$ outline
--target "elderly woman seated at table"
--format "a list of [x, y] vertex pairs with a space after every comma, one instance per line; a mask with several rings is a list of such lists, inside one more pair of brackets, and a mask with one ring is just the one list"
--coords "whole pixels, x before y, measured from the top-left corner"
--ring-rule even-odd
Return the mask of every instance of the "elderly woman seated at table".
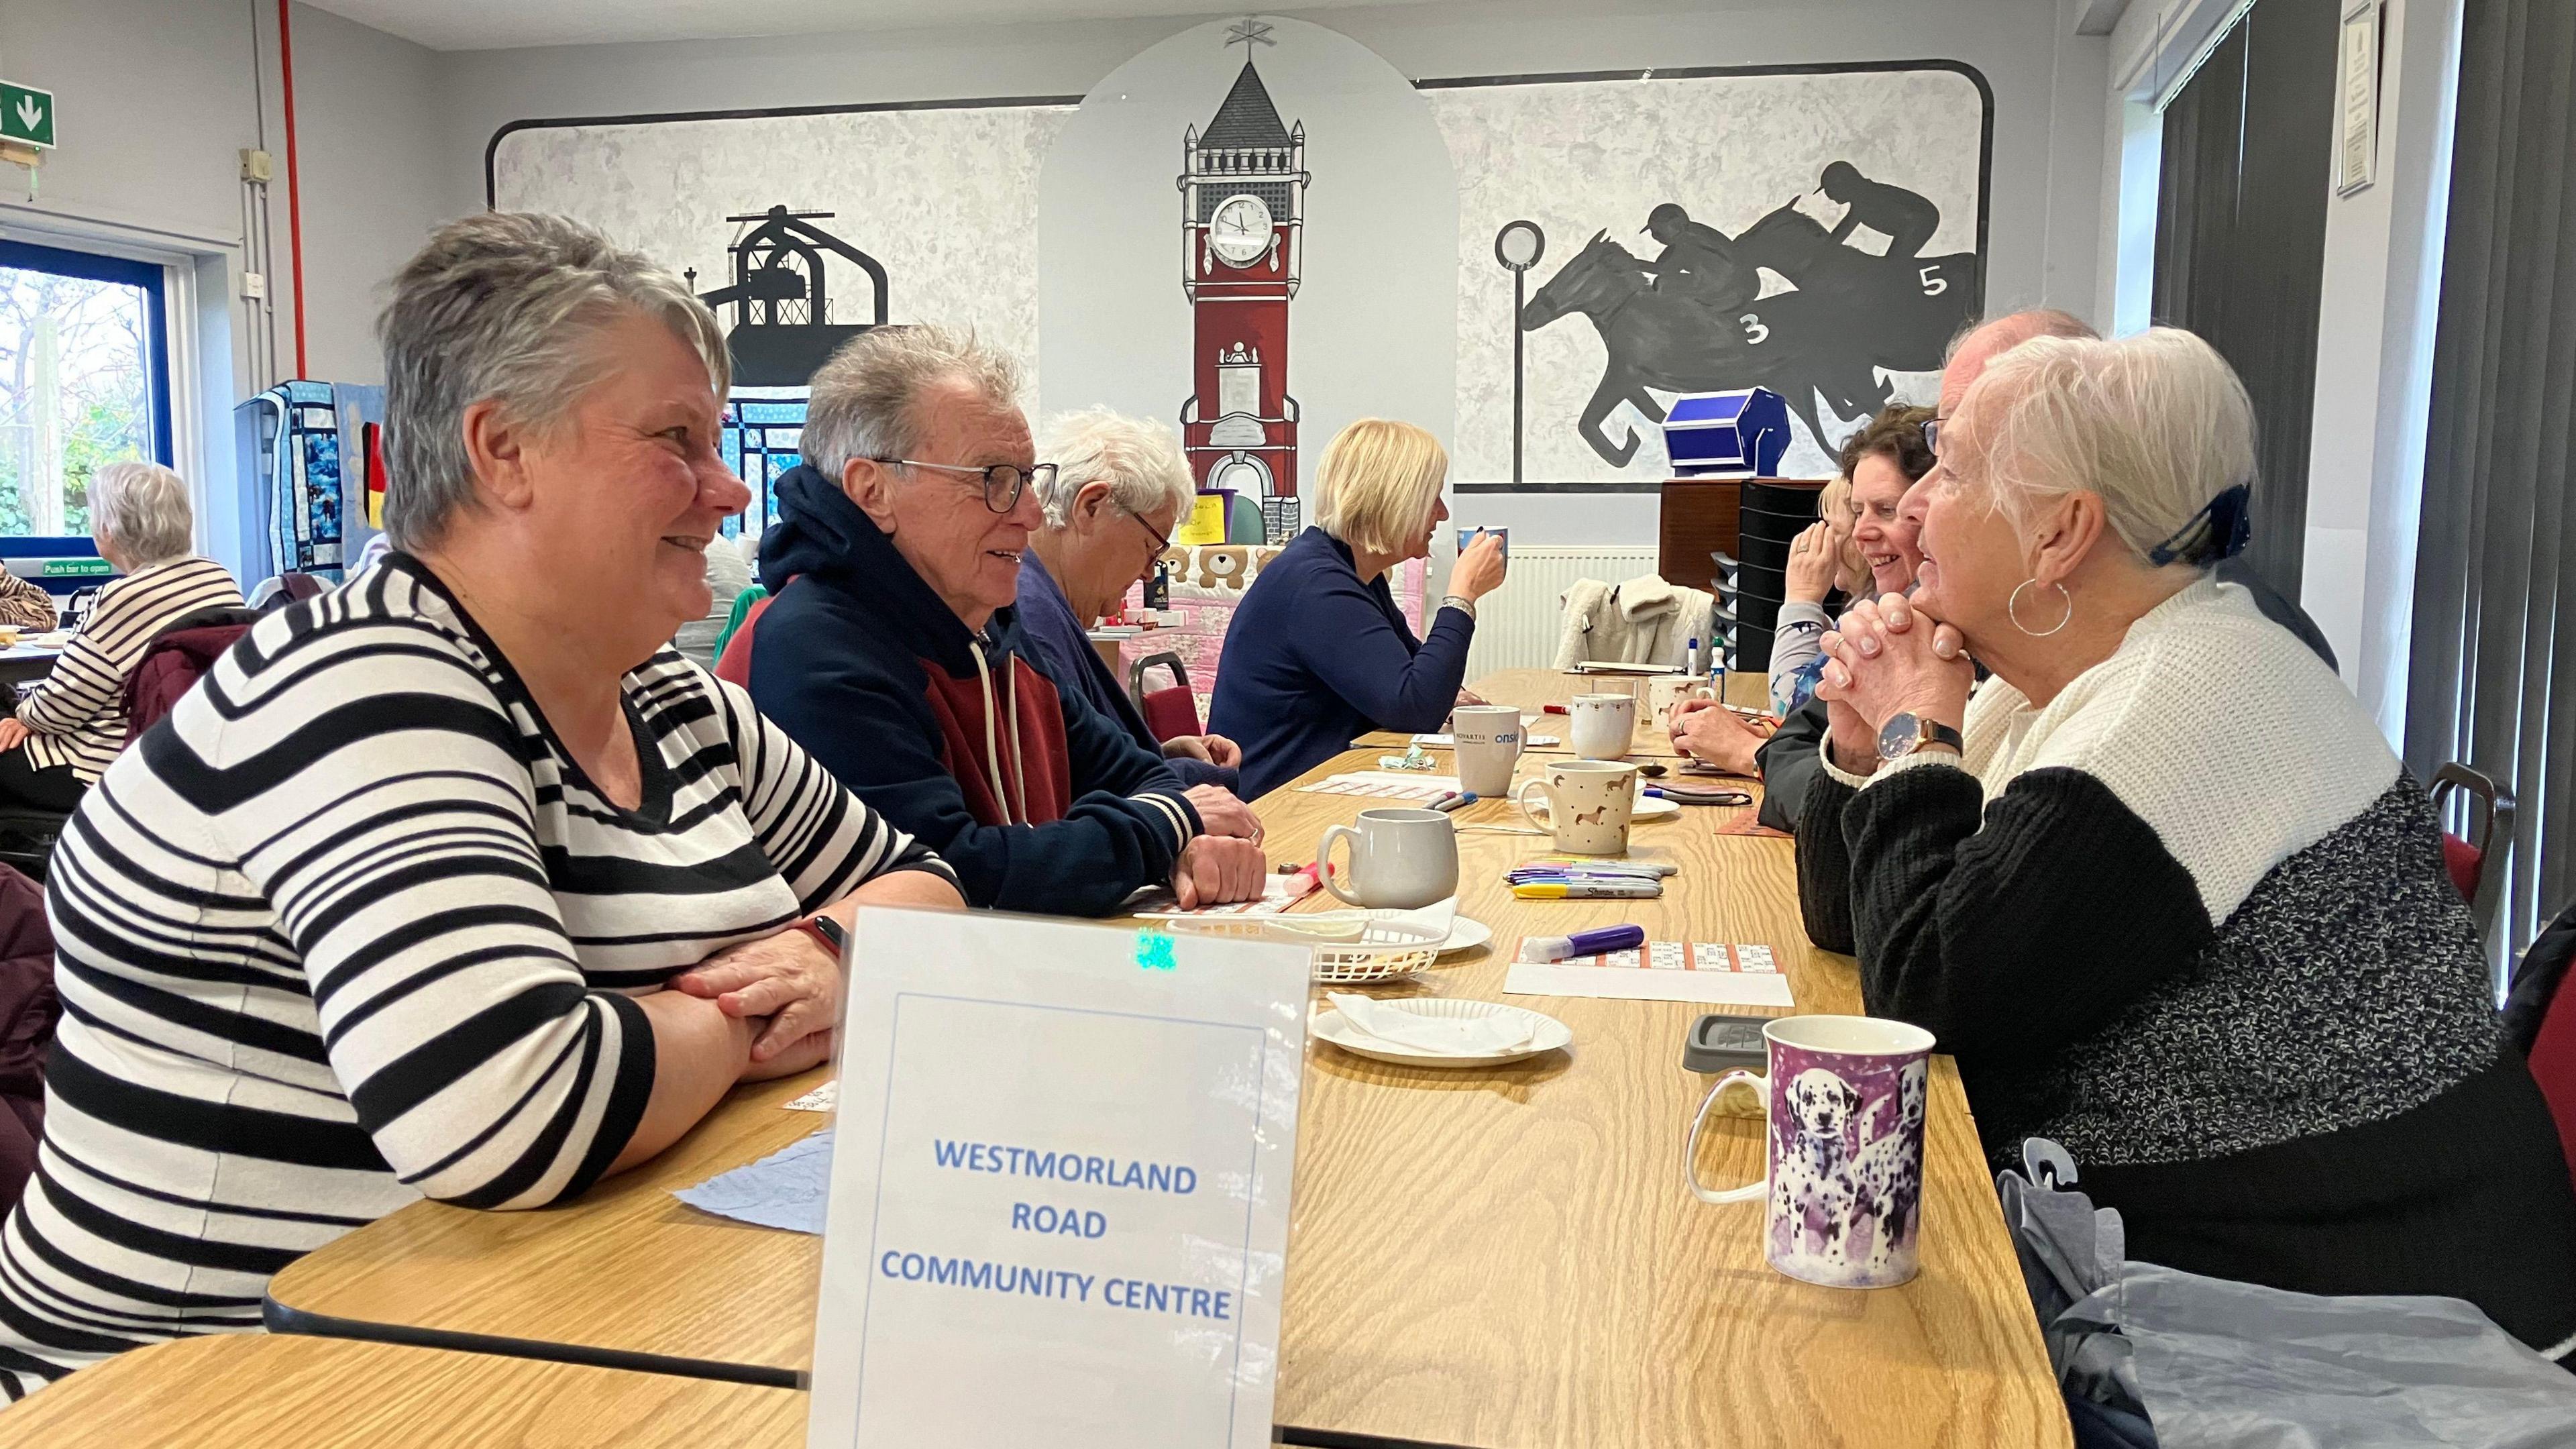
[[63, 839], [52, 882], [64, 1017], [51, 1067], [37, 1181], [0, 1233], [0, 1386], [13, 1398], [100, 1356], [179, 1335], [258, 1329], [268, 1277], [303, 1253], [421, 1196], [488, 1210], [559, 1202], [669, 1146], [738, 1082], [778, 1076], [827, 1061], [842, 994], [838, 937], [860, 902], [957, 905], [947, 867], [871, 813], [728, 687], [666, 647], [679, 622], [705, 614], [704, 544], [750, 497], [717, 452], [727, 356], [718, 323], [681, 281], [570, 221], [487, 213], [443, 227], [397, 277], [379, 329], [387, 363], [388, 558], [345, 586], [265, 619], [148, 741], [111, 767]]
[[156, 635], [207, 608], [242, 607], [245, 601], [234, 579], [218, 562], [191, 554], [192, 514], [187, 483], [168, 468], [149, 462], [118, 462], [97, 469], [88, 493], [92, 530], [99, 553], [122, 575], [102, 589], [92, 611], [43, 682], [24, 694], [13, 717], [0, 720], [0, 802], [69, 812], [127, 742], [124, 686]]
[[1256, 798], [1345, 749], [1356, 736], [1377, 729], [1417, 732], [1438, 731], [1461, 696], [1478, 599], [1500, 584], [1507, 573], [1499, 536], [1487, 533], [1459, 554], [1428, 636], [1417, 639], [1394, 600], [1385, 575], [1406, 560], [1427, 557], [1433, 532], [1449, 515], [1442, 498], [1448, 455], [1431, 433], [1410, 424], [1365, 418], [1346, 427], [1325, 449], [1315, 483], [1316, 521], [1261, 570], [1233, 615], [1220, 660], [1209, 726], [1243, 744], [1243, 795]]
[[1037, 484], [1045, 521], [1022, 554], [1016, 599], [1018, 623], [1046, 674], [1061, 688], [1078, 692], [1097, 713], [1120, 724], [1140, 747], [1161, 753], [1186, 786], [1233, 789], [1242, 755], [1235, 742], [1221, 735], [1199, 734], [1158, 741], [1135, 704], [1088, 639], [1087, 631], [1120, 602], [1130, 587], [1150, 574], [1197, 495], [1176, 438], [1167, 426], [1095, 409], [1058, 418], [1039, 454], [1056, 472]]
[[[2122, 341], [2033, 340], [1998, 358], [1942, 427], [1939, 466], [1926, 478], [1918, 592], [1857, 604], [1826, 638], [1830, 737], [1797, 839], [1802, 910], [1817, 942], [1857, 954], [1868, 1009], [1924, 1025], [1957, 1057], [1989, 1157], [2002, 1165], [2026, 1136], [2056, 1139], [2079, 1161], [2085, 1191], [2124, 1215], [2131, 1258], [2306, 1292], [2458, 1295], [2545, 1354], [2576, 1349], [2576, 1195], [2544, 1102], [2519, 1056], [2501, 1043], [2476, 928], [2444, 876], [2436, 823], [2423, 792], [2331, 669], [2210, 570], [2242, 543], [2254, 461], [2251, 407], [2227, 363], [2190, 333], [2159, 328]], [[1995, 675], [1974, 694], [1962, 644]]]

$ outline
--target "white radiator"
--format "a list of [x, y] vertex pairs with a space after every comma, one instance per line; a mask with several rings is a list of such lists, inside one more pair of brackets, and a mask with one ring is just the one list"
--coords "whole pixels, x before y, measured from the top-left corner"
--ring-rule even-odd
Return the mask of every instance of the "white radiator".
[[1478, 602], [1478, 619], [1466, 677], [1471, 681], [1499, 669], [1553, 666], [1562, 632], [1561, 594], [1576, 580], [1590, 578], [1613, 584], [1657, 571], [1657, 550], [1651, 545], [1542, 547], [1513, 545], [1505, 584]]

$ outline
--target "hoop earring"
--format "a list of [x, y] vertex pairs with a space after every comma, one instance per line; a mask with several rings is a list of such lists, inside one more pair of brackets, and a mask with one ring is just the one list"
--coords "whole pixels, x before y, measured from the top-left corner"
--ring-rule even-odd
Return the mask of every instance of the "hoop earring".
[[2026, 580], [2014, 590], [2008, 599], [2007, 608], [2008, 616], [2018, 629], [2032, 637], [2049, 637], [2062, 631], [2071, 621], [2073, 609], [2071, 593], [2063, 584], [2054, 584], [2064, 601], [2065, 610], [2060, 620], [2052, 627], [2042, 630], [2034, 630], [2018, 617], [2018, 606], [2023, 590], [2030, 588], [2038, 582], [2035, 578]]

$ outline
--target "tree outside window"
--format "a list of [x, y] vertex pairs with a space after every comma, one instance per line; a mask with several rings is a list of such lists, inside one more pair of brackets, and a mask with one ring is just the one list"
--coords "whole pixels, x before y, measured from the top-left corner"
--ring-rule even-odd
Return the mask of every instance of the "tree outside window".
[[89, 533], [88, 485], [96, 470], [109, 462], [140, 458], [169, 462], [164, 322], [158, 266], [15, 242], [0, 242], [0, 535], [79, 535]]

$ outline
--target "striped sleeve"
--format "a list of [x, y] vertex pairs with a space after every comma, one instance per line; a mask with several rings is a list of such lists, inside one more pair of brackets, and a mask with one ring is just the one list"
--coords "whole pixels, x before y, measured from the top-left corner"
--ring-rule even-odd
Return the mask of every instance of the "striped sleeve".
[[124, 685], [155, 636], [172, 623], [204, 608], [242, 605], [242, 598], [230, 575], [211, 560], [188, 558], [119, 580], [105, 589], [87, 622], [70, 639], [43, 683], [23, 696], [16, 715], [31, 731], [30, 760], [39, 768], [71, 763], [85, 779], [95, 780], [121, 749], [126, 732], [122, 701]]
[[221, 719], [204, 756], [169, 731], [145, 737], [153, 772], [209, 819], [302, 958], [329, 1063], [367, 1133], [400, 1180], [427, 1195], [476, 1209], [537, 1207], [578, 1193], [602, 1175], [633, 1135], [656, 1068], [650, 1024], [632, 999], [588, 989], [551, 890], [518, 739], [486, 682], [440, 633], [410, 623], [390, 623], [287, 636], [272, 655], [240, 650], [208, 680], [206, 702]]
[[928, 871], [956, 885], [956, 874], [945, 860], [867, 806], [754, 707], [741, 687], [705, 676], [716, 695], [740, 765], [743, 806], [758, 845], [808, 913], [834, 903], [871, 878], [903, 870]]

